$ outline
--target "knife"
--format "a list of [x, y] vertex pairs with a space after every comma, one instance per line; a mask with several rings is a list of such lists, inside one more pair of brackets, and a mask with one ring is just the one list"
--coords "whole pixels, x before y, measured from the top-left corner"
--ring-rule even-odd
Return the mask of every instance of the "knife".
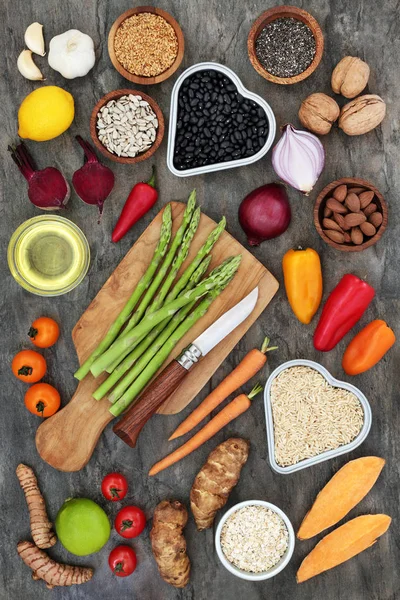
[[174, 392], [194, 365], [203, 357], [207, 355], [214, 347], [242, 323], [252, 312], [257, 302], [258, 296], [258, 286], [243, 299], [220, 317], [197, 338], [174, 360], [161, 372], [139, 398], [138, 402], [127, 411], [123, 417], [112, 429], [128, 446], [135, 447], [139, 435], [144, 425], [169, 396]]

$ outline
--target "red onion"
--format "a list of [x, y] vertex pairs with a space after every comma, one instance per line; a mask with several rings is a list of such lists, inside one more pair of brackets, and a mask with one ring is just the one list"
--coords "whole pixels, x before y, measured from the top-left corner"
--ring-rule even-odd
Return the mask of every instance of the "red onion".
[[114, 186], [115, 176], [111, 169], [103, 165], [99, 162], [95, 153], [91, 145], [78, 135], [76, 139], [83, 149], [85, 154], [84, 165], [73, 174], [72, 183], [77, 194], [85, 203], [98, 206], [100, 215], [102, 214], [104, 202], [111, 192]]
[[272, 162], [274, 170], [281, 179], [293, 187], [308, 195], [314, 186], [324, 167], [325, 161], [325, 154], [323, 146], [319, 139], [314, 135], [306, 131], [295, 129], [290, 123], [283, 127], [283, 133], [281, 138], [273, 149], [272, 156]]
[[270, 183], [256, 189], [246, 196], [239, 207], [239, 221], [243, 230], [246, 234], [250, 245], [254, 246], [258, 245], [262, 242], [279, 236], [287, 230], [291, 220], [291, 211], [289, 202], [285, 187], [281, 184], [275, 183]]
[[48, 167], [42, 170], [36, 170], [34, 162], [24, 143], [20, 143], [14, 148], [7, 146], [12, 158], [25, 178], [28, 182], [28, 196], [31, 202], [38, 208], [45, 210], [57, 210], [63, 208], [68, 201], [70, 194], [70, 188], [66, 180], [60, 171], [53, 167]]

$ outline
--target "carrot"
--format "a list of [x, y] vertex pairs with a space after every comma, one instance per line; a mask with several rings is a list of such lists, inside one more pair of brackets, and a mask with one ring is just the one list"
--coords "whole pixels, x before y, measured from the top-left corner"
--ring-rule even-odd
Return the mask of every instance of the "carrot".
[[266, 353], [278, 347], [268, 347], [270, 339], [266, 337], [260, 350], [256, 349], [252, 349], [243, 359], [235, 369], [231, 372], [177, 428], [169, 438], [170, 441], [189, 432], [207, 416], [231, 394], [250, 380], [263, 367], [267, 360]]
[[378, 537], [384, 534], [390, 526], [391, 520], [389, 516], [382, 514], [376, 514], [374, 515], [363, 515], [351, 520], [324, 537], [306, 557], [301, 564], [297, 574], [297, 582], [301, 583], [321, 573], [341, 564], [365, 550], [376, 542]]
[[339, 522], [342, 518], [364, 498], [374, 485], [385, 464], [385, 460], [379, 457], [367, 456], [350, 461], [341, 468], [331, 479], [320, 492], [310, 510], [305, 516], [297, 534], [298, 539], [308, 539]]
[[212, 437], [226, 425], [246, 411], [251, 405], [251, 399], [262, 390], [262, 386], [258, 383], [248, 395], [242, 394], [238, 396], [228, 404], [197, 433], [185, 443], [174, 451], [158, 462], [150, 469], [149, 474], [151, 476], [155, 475], [176, 463], [198, 448]]

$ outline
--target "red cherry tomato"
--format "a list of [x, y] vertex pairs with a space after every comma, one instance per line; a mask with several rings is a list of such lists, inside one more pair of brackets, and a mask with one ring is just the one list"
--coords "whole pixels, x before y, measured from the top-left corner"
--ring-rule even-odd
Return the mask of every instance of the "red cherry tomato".
[[123, 538], [131, 538], [136, 537], [141, 534], [145, 527], [146, 523], [146, 518], [144, 512], [138, 507], [130, 505], [123, 508], [118, 512], [115, 521], [115, 529]]
[[113, 549], [110, 554], [108, 559], [109, 565], [114, 574], [119, 577], [124, 577], [128, 576], [132, 574], [136, 568], [137, 564], [137, 560], [136, 555], [134, 551], [131, 547], [124, 545], [120, 545]]
[[121, 474], [114, 472], [105, 476], [102, 482], [101, 487], [102, 493], [105, 498], [111, 501], [118, 501], [123, 499], [127, 495], [128, 486], [126, 478]]

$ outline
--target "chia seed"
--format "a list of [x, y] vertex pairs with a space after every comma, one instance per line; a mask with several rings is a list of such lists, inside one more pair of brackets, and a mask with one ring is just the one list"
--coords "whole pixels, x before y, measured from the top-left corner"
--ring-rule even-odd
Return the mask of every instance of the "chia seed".
[[316, 44], [314, 36], [310, 28], [304, 23], [297, 18], [279, 18], [267, 24], [261, 31], [256, 41], [255, 46], [256, 56], [263, 67], [271, 74], [278, 77], [286, 78], [298, 75], [306, 70], [313, 61], [316, 51]]

